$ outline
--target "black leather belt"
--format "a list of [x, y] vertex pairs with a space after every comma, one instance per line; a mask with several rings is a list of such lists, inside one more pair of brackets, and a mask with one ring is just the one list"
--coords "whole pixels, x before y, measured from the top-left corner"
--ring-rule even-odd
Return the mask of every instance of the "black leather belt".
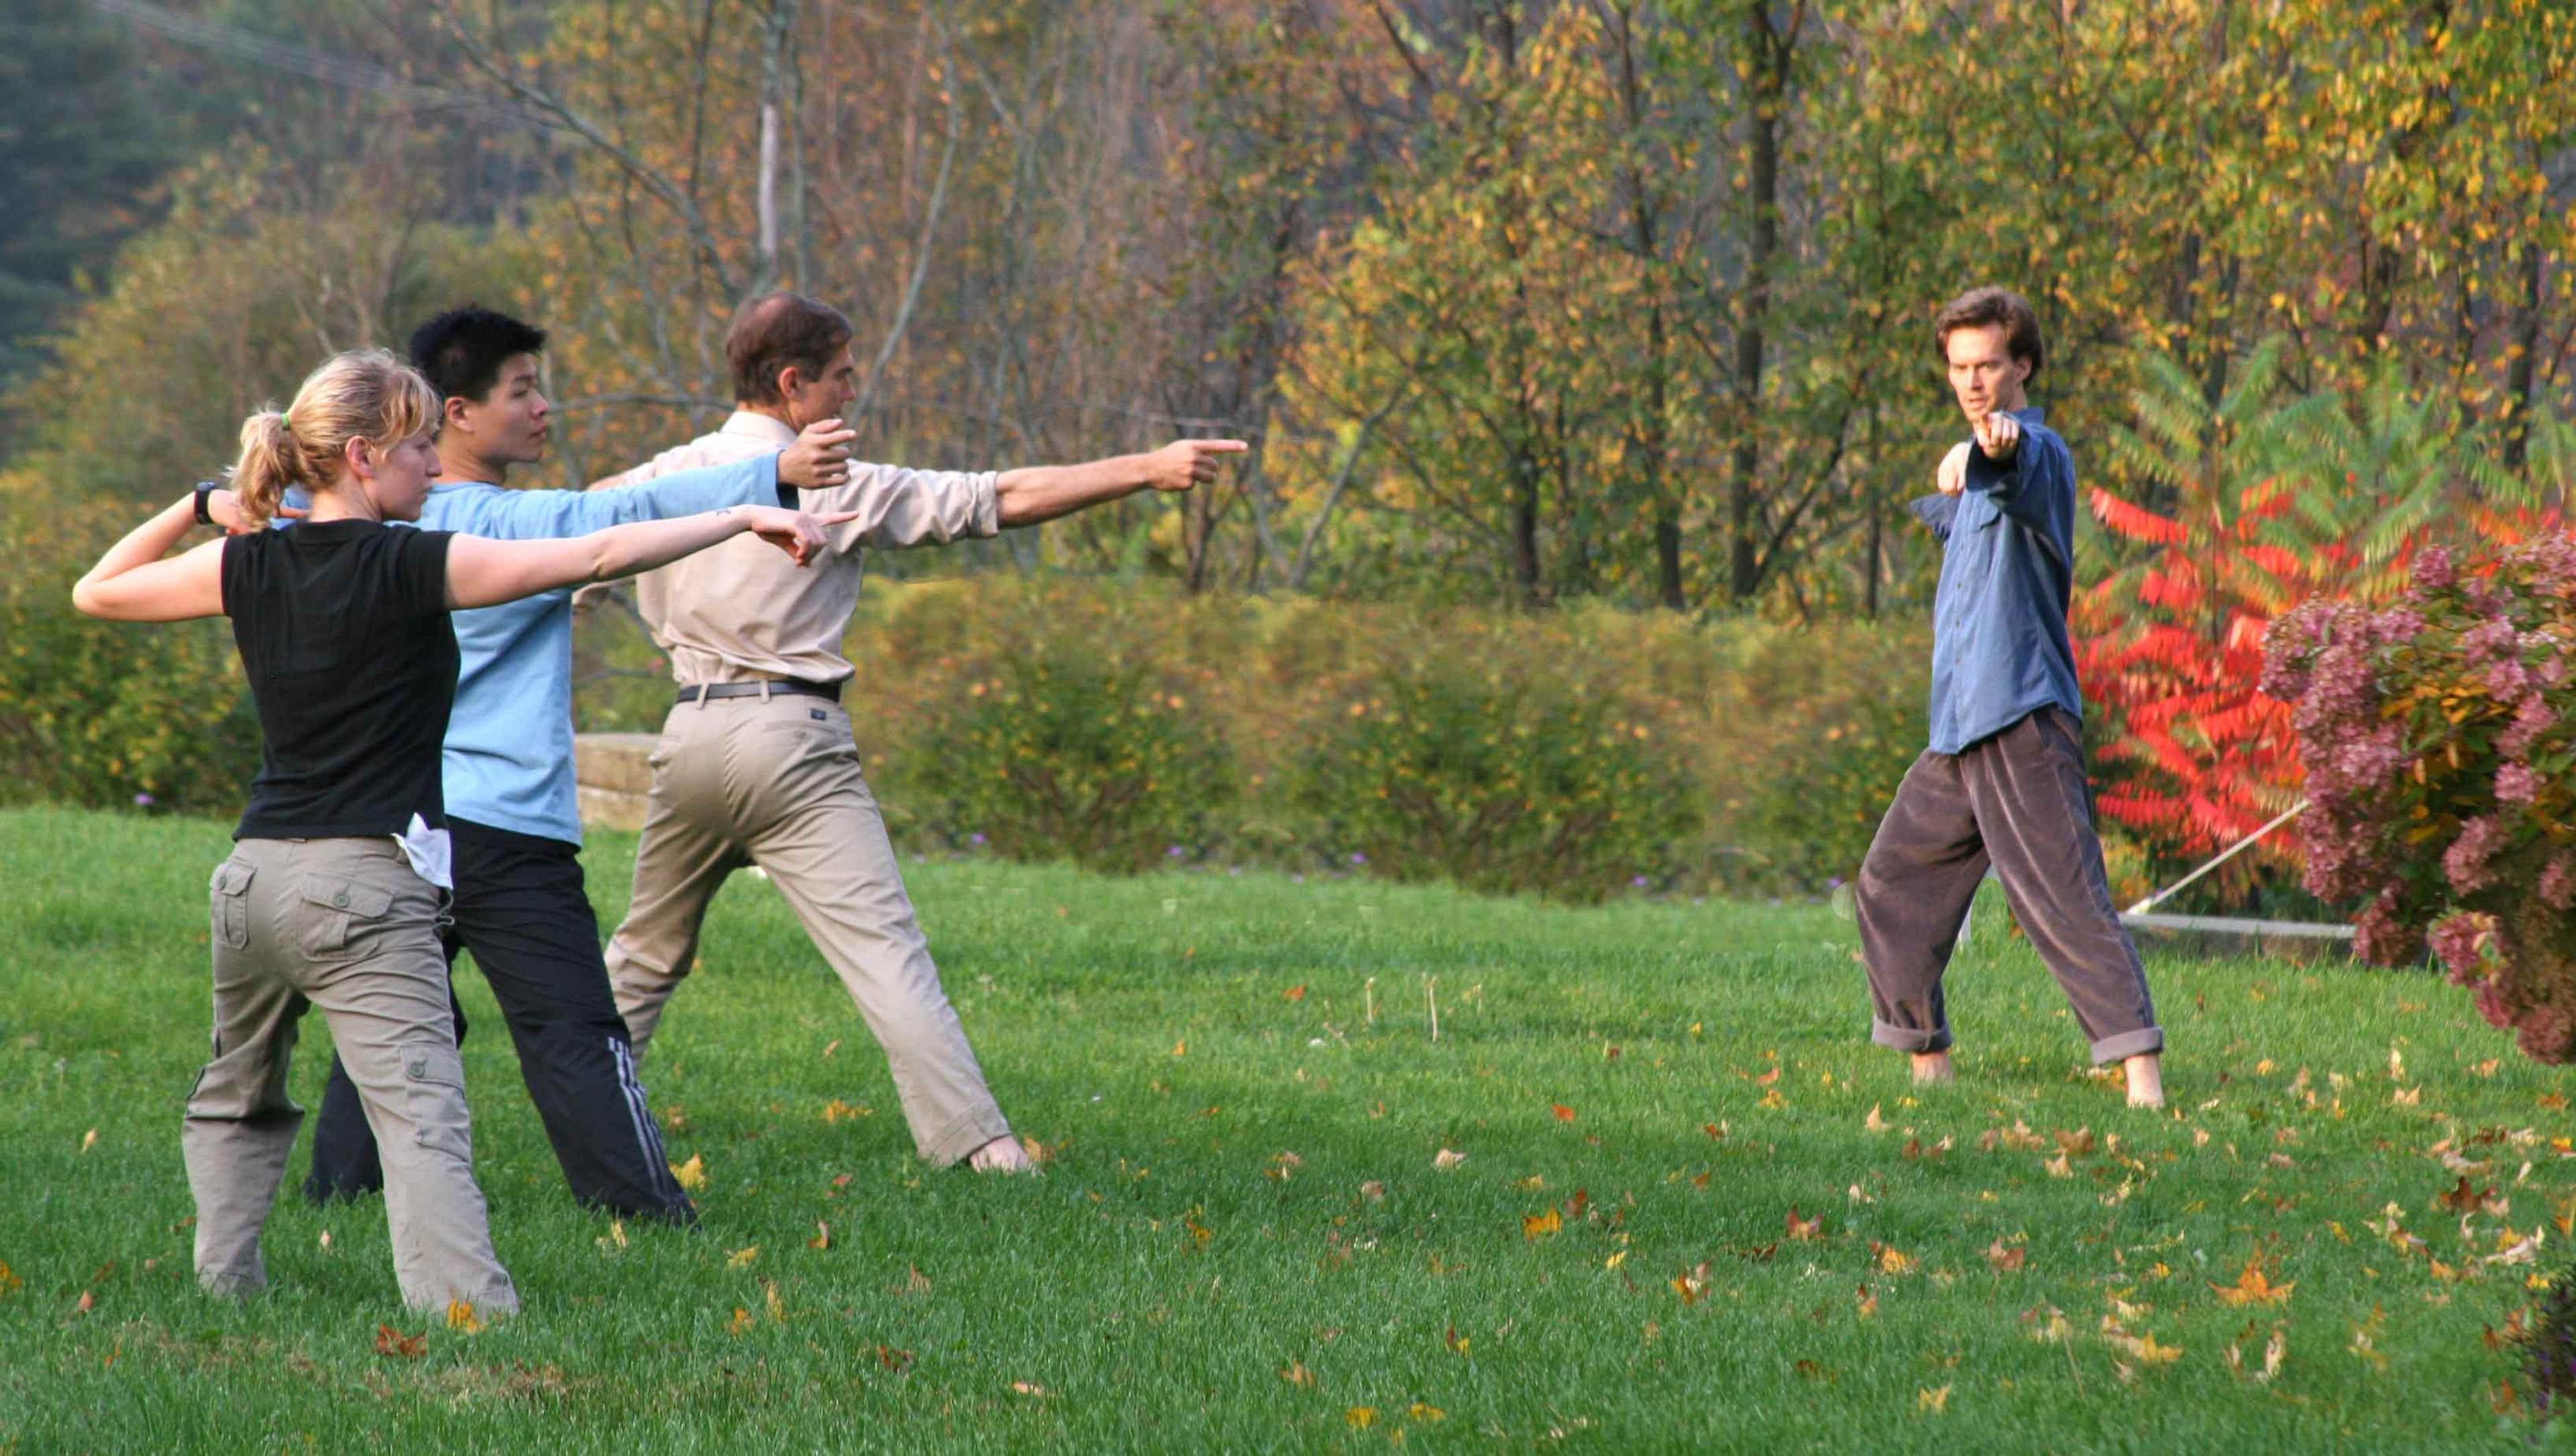
[[761, 682], [733, 683], [683, 687], [676, 696], [679, 704], [697, 703], [702, 699], [713, 700], [783, 694], [790, 694], [821, 698], [838, 703], [841, 695], [841, 683], [818, 683], [793, 679], [778, 679]]

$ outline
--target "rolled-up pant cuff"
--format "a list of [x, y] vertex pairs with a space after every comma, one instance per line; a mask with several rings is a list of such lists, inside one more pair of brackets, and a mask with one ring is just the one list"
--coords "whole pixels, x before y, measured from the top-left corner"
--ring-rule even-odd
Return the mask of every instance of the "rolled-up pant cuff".
[[1876, 1044], [1915, 1054], [1927, 1054], [1949, 1050], [1952, 1044], [1952, 1035], [1948, 1028], [1925, 1029], [1900, 1027], [1873, 1017], [1871, 1038]]
[[1012, 1135], [1010, 1125], [996, 1107], [955, 1119], [935, 1137], [919, 1144], [919, 1155], [934, 1166], [947, 1167], [963, 1161], [991, 1141]]
[[2165, 1043], [2160, 1027], [2149, 1027], [2141, 1030], [2117, 1034], [2092, 1043], [2090, 1052], [2096, 1066], [2105, 1065], [2134, 1056], [2161, 1052]]
[[251, 1269], [203, 1271], [198, 1274], [200, 1288], [210, 1296], [241, 1299], [259, 1295], [266, 1290], [268, 1281], [263, 1271]]

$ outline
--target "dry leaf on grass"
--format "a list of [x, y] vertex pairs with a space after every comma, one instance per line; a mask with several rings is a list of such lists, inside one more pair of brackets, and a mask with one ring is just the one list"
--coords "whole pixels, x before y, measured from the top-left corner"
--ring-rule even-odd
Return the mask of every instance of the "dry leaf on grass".
[[425, 1332], [418, 1335], [404, 1335], [385, 1324], [378, 1324], [376, 1332], [374, 1346], [377, 1354], [390, 1358], [417, 1359], [425, 1353]]
[[2276, 1285], [2271, 1282], [2262, 1256], [2256, 1255], [2248, 1259], [2236, 1283], [2230, 1286], [2209, 1285], [2222, 1303], [2228, 1307], [2271, 1306], [2285, 1302], [2294, 1290], [2296, 1281]]

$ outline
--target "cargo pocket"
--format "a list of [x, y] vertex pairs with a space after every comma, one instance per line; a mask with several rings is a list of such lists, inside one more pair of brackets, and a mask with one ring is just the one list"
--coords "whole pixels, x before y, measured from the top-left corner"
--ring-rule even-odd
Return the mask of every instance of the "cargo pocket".
[[461, 1056], [454, 1047], [436, 1043], [415, 1043], [398, 1048], [405, 1077], [405, 1106], [415, 1142], [421, 1147], [471, 1163], [470, 1124], [463, 1083]]
[[228, 858], [218, 865], [210, 881], [210, 932], [219, 944], [235, 950], [246, 948], [249, 939], [247, 893], [255, 873], [253, 866]]
[[301, 949], [314, 960], [347, 960], [364, 950], [367, 934], [382, 924], [391, 908], [393, 896], [389, 890], [343, 876], [324, 874], [306, 875], [302, 888], [304, 930]]

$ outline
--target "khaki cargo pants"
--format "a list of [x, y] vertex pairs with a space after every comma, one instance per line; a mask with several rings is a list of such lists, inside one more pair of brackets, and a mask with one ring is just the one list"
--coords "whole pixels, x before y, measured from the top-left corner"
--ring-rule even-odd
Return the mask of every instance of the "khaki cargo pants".
[[825, 699], [783, 692], [674, 705], [651, 761], [654, 775], [627, 917], [605, 952], [610, 977], [636, 1053], [643, 1055], [669, 997], [693, 967], [704, 914], [727, 875], [754, 863], [765, 871], [845, 985], [886, 1056], [920, 1157], [945, 1166], [1010, 1133], [942, 987], [902, 882], [881, 814], [864, 779], [845, 709]]
[[214, 1016], [213, 1053], [187, 1100], [182, 1147], [197, 1211], [194, 1258], [201, 1285], [216, 1293], [250, 1292], [267, 1283], [258, 1243], [304, 1113], [287, 1095], [288, 1060], [307, 1006], [320, 1008], [383, 1155], [387, 1215], [398, 1286], [407, 1306], [434, 1311], [463, 1300], [482, 1312], [515, 1311], [518, 1294], [493, 1252], [485, 1202], [472, 1177], [469, 1123], [438, 926], [442, 892], [419, 877], [391, 838], [242, 841], [215, 872], [210, 886]]

